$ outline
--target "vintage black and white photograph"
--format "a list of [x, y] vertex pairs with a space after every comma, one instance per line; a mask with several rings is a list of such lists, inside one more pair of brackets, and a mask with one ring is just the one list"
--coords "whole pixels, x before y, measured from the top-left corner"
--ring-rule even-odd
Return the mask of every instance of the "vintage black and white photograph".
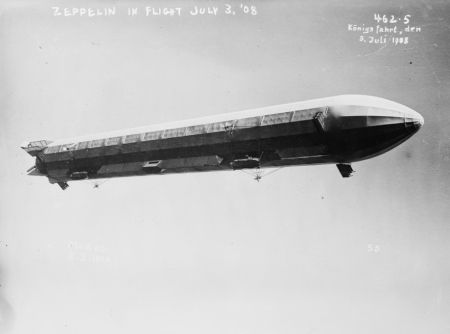
[[153, 333], [157, 334], [390, 333], [450, 333], [450, 2], [441, 0], [323, 0], [247, 0], [4, 0], [0, 10], [0, 333]]

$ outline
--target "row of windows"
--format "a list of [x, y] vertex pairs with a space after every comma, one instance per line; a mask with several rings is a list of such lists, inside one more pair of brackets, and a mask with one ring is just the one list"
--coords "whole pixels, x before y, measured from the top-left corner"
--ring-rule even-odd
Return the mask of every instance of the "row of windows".
[[202, 125], [198, 125], [173, 129], [168, 129], [160, 131], [156, 131], [139, 134], [133, 134], [125, 136], [121, 136], [94, 140], [48, 147], [45, 152], [49, 154], [77, 150], [83, 150], [89, 148], [96, 148], [104, 146], [112, 146], [116, 145], [134, 143], [142, 141], [148, 141], [169, 138], [179, 137], [207, 133], [212, 133], [216, 132], [229, 131], [235, 128], [241, 128], [287, 123], [293, 120], [295, 112], [286, 112], [277, 114], [253, 117], [232, 121], [219, 122]]

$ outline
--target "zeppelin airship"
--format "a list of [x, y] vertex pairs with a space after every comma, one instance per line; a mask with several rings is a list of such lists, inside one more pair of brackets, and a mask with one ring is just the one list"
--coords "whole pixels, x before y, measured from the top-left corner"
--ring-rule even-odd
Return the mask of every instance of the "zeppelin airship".
[[354, 172], [351, 163], [377, 156], [399, 145], [418, 131], [424, 122], [423, 117], [415, 111], [403, 105], [383, 98], [359, 95], [343, 95], [327, 98], [291, 103], [200, 118], [81, 137], [51, 141], [47, 140], [31, 141], [21, 147], [35, 158], [35, 165], [27, 171], [29, 175], [46, 176], [50, 183], [56, 183], [63, 189], [68, 188], [68, 181], [144, 175], [164, 175], [174, 173], [239, 170], [256, 170], [263, 168], [320, 164], [335, 164], [342, 177], [349, 177]]

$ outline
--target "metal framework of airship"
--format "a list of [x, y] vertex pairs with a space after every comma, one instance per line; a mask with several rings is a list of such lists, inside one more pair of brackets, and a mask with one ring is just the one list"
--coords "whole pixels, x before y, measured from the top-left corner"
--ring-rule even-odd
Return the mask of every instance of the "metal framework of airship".
[[342, 95], [326, 98], [292, 103], [201, 118], [75, 138], [52, 141], [42, 140], [28, 142], [21, 147], [36, 159], [35, 165], [27, 171], [29, 175], [47, 176], [51, 183], [56, 183], [63, 189], [67, 189], [69, 181], [143, 175], [162, 175], [176, 173], [254, 169], [317, 164], [336, 164], [343, 178], [353, 174], [351, 163], [379, 155], [397, 146], [417, 132], [424, 122], [420, 114], [404, 105], [381, 98], [361, 95]]

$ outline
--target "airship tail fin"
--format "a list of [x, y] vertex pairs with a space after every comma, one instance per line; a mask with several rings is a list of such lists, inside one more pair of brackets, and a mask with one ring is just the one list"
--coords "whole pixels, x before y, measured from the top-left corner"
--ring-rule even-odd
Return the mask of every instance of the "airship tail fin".
[[51, 141], [44, 140], [40, 140], [38, 141], [34, 141], [28, 142], [21, 146], [22, 150], [23, 149], [32, 156], [34, 156], [38, 155], [38, 153], [44, 150], [51, 142]]

